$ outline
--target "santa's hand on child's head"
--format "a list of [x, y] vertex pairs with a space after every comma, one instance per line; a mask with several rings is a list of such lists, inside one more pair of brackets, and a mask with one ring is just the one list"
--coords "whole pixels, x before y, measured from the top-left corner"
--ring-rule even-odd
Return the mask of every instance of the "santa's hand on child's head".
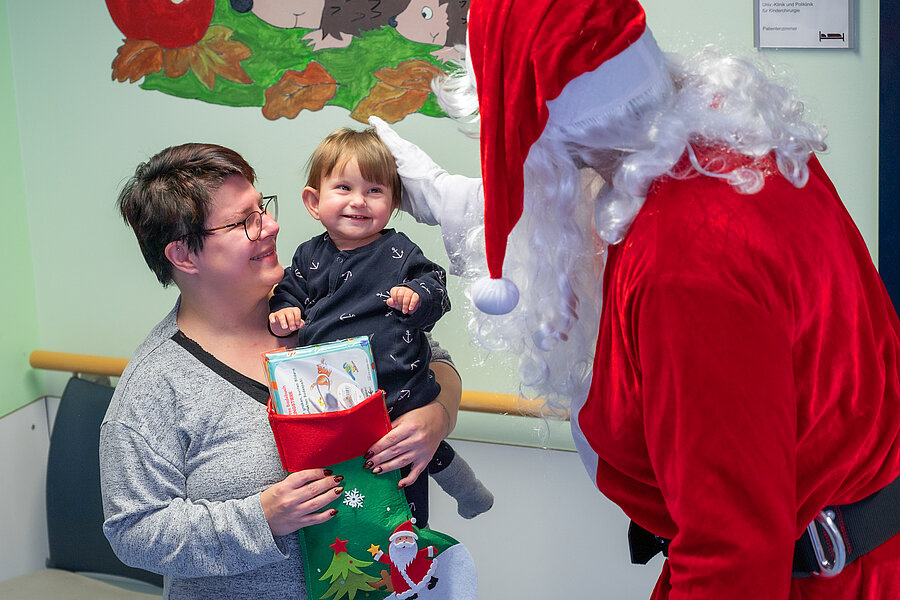
[[[375, 116], [371, 116], [368, 120], [395, 158], [403, 186], [401, 208], [411, 214], [420, 222], [432, 225], [447, 226], [445, 217], [449, 211], [469, 210], [480, 192], [481, 179], [451, 174], [435, 163], [433, 159], [416, 145], [403, 139], [383, 120]], [[478, 210], [484, 205], [479, 203]]]
[[403, 139], [382, 119], [371, 115], [369, 122], [394, 156], [402, 183], [401, 208], [420, 222], [441, 227], [448, 254], [451, 258], [451, 273], [461, 274], [463, 267], [458, 257], [463, 254], [465, 237], [468, 231], [482, 223], [484, 206], [481, 179], [451, 174], [435, 163], [431, 157], [414, 144]]

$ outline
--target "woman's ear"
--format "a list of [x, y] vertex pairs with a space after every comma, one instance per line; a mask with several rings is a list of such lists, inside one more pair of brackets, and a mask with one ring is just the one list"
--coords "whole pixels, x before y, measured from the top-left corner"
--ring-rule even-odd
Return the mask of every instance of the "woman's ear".
[[307, 186], [302, 190], [302, 199], [308, 211], [313, 218], [320, 221], [318, 206], [319, 204], [319, 195], [317, 190], [311, 187]]
[[167, 244], [164, 251], [166, 257], [176, 270], [190, 274], [194, 274], [198, 271], [195, 259], [195, 253], [191, 251], [187, 244], [184, 240], [176, 240]]

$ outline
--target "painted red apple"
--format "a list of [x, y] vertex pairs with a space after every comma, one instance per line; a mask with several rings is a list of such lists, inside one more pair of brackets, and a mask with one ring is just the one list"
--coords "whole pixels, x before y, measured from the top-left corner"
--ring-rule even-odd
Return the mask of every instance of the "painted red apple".
[[164, 48], [178, 48], [192, 46], [202, 39], [210, 24], [216, 0], [105, 0], [112, 19], [121, 32], [129, 39], [138, 40], [150, 40]]

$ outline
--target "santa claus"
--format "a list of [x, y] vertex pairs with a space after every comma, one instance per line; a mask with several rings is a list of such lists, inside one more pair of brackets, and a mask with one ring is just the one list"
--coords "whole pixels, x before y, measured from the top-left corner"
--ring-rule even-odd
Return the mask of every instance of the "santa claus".
[[[537, 395], [570, 410], [574, 438], [592, 481], [633, 519], [632, 557], [640, 563], [662, 550], [667, 556], [653, 599], [745, 598], [854, 600], [896, 598], [900, 584], [900, 412], [900, 323], [862, 239], [815, 154], [825, 150], [823, 129], [804, 120], [803, 104], [788, 86], [753, 61], [708, 50], [688, 57], [664, 54], [656, 44], [638, 0], [473, 0], [470, 5], [467, 70], [450, 83], [443, 107], [480, 127], [482, 181], [450, 176], [378, 121], [376, 126], [397, 157], [407, 205], [420, 221], [441, 224], [455, 272], [472, 277], [473, 331], [487, 347], [507, 349], [519, 358], [521, 382]], [[603, 186], [583, 185], [586, 178], [602, 178]]]
[[388, 557], [379, 548], [373, 552], [373, 558], [378, 561], [391, 566], [391, 581], [395, 592], [387, 598], [402, 600], [412, 600], [418, 597], [418, 592], [423, 588], [430, 590], [434, 588], [438, 581], [434, 574], [436, 550], [432, 545], [420, 550], [417, 544], [418, 536], [413, 529], [413, 520], [407, 520], [396, 528], [389, 538], [390, 545]]

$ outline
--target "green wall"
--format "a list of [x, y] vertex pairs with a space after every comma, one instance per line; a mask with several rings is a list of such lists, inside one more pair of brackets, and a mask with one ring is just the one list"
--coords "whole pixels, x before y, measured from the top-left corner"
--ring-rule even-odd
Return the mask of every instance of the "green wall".
[[[111, 80], [111, 64], [122, 37], [109, 18], [104, 2], [18, 1], [6, 4], [12, 52], [0, 42], [2, 128], [18, 130], [22, 159], [14, 136], [3, 135], [0, 147], [10, 160], [4, 161], [6, 198], [19, 198], [27, 190], [28, 220], [24, 229], [21, 201], [16, 202], [4, 236], [13, 276], [4, 278], [4, 285], [16, 285], [12, 320], [23, 353], [30, 348], [39, 325], [41, 349], [128, 357], [146, 333], [170, 308], [176, 293], [161, 289], [141, 259], [135, 240], [113, 210], [116, 193], [135, 165], [163, 147], [187, 141], [209, 141], [235, 147], [259, 170], [261, 192], [279, 194], [282, 207], [281, 260], [287, 261], [296, 245], [320, 230], [299, 204], [303, 164], [319, 140], [337, 126], [360, 126], [340, 107], [302, 113], [293, 120], [266, 121], [258, 108], [228, 108], [172, 97]], [[876, 0], [859, 0], [859, 49], [767, 51], [763, 54], [795, 81], [815, 120], [829, 126], [831, 149], [821, 158], [874, 253], [877, 230], [877, 121], [878, 17]], [[649, 23], [664, 50], [691, 51], [709, 43], [743, 54], [754, 53], [751, 0], [645, 0]], [[486, 355], [471, 345], [466, 332], [466, 304], [461, 288], [451, 289], [455, 309], [435, 329], [440, 341], [454, 353], [468, 389], [515, 393], [514, 359]], [[420, 145], [449, 171], [478, 175], [478, 142], [463, 136], [450, 120], [412, 115], [395, 126], [402, 135]], [[447, 264], [437, 230], [416, 224], [408, 215], [393, 223], [421, 244], [429, 257]], [[467, 415], [464, 427], [481, 428], [502, 438], [510, 420]], [[29, 373], [19, 353], [2, 367], [23, 382]], [[65, 375], [46, 375], [46, 388], [52, 392], [61, 390]], [[6, 73], [12, 61], [15, 98]], [[37, 307], [35, 313], [29, 240]], [[22, 392], [21, 404], [32, 397]]]
[[3, 233], [0, 237], [0, 253], [4, 274], [0, 280], [0, 295], [3, 299], [3, 325], [0, 330], [0, 379], [3, 383], [3, 392], [0, 396], [0, 416], [5, 415], [32, 400], [40, 394], [39, 375], [28, 367], [28, 354], [38, 346], [38, 325], [32, 256], [28, 232], [28, 219], [19, 140], [19, 130], [12, 72], [12, 59], [8, 34], [9, 28], [5, 0], [0, 0], [0, 63], [0, 195], [2, 202]]

